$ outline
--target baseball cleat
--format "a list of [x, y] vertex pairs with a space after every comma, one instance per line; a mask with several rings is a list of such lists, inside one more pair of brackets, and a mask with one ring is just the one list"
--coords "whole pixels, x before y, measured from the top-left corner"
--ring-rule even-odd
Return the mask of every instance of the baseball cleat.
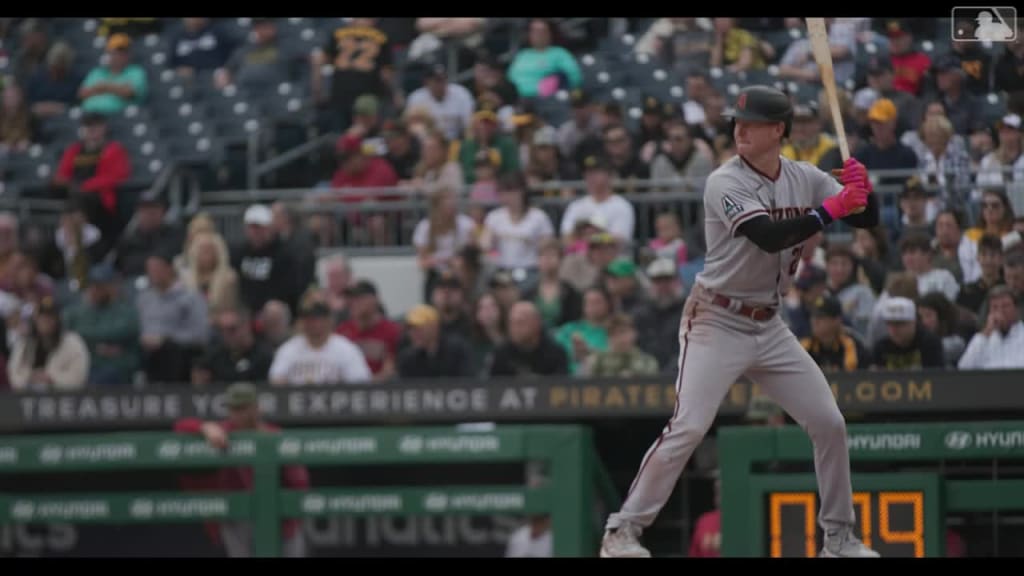
[[879, 553], [869, 548], [860, 540], [854, 536], [850, 527], [846, 527], [833, 531], [826, 532], [823, 548], [818, 556], [822, 557], [870, 558], [876, 558], [881, 557]]
[[651, 553], [639, 543], [640, 528], [627, 523], [617, 528], [606, 530], [600, 550], [600, 558], [651, 558]]

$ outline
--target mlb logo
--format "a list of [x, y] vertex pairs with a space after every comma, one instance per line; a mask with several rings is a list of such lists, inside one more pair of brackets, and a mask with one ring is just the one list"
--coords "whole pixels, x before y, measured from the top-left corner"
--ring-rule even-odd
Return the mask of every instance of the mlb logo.
[[1006, 43], [1015, 41], [1017, 37], [1017, 9], [1011, 6], [983, 7], [956, 7], [952, 9], [951, 28], [951, 37], [954, 41], [963, 42], [977, 42]]

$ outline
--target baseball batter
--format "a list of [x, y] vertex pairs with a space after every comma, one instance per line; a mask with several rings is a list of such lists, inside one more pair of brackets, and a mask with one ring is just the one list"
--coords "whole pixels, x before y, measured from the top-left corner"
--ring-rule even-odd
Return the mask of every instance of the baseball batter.
[[819, 521], [825, 532], [822, 556], [878, 557], [853, 534], [854, 516], [845, 422], [822, 372], [777, 313], [799, 261], [803, 243], [838, 218], [855, 227], [872, 227], [878, 223], [878, 209], [864, 166], [852, 158], [844, 164], [839, 182], [809, 163], [790, 161], [780, 155], [781, 143], [792, 125], [792, 106], [786, 94], [766, 86], [750, 86], [739, 93], [735, 108], [724, 113], [733, 120], [737, 154], [708, 177], [704, 198], [707, 259], [685, 305], [680, 328], [680, 350], [674, 414], [643, 459], [621, 510], [609, 516], [601, 549], [601, 557], [650, 557], [639, 541], [642, 530], [651, 525], [669, 497], [685, 465], [711, 425], [729, 388], [743, 375], [759, 385], [808, 432], [814, 446], [814, 461], [821, 501]]

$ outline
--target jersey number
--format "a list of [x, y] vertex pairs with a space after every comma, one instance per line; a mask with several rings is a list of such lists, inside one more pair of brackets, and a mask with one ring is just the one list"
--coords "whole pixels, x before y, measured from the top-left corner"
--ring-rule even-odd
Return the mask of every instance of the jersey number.
[[792, 259], [789, 269], [789, 276], [795, 276], [802, 256], [803, 248], [802, 244], [794, 248], [793, 248], [791, 253]]
[[335, 58], [334, 65], [337, 70], [355, 70], [361, 72], [368, 72], [373, 70], [378, 55], [380, 51], [380, 44], [369, 39], [346, 36], [338, 40], [338, 54]]

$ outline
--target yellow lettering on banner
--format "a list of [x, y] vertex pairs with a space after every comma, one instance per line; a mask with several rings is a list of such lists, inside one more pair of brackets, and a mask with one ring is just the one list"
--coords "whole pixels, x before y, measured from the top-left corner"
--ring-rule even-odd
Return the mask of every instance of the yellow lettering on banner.
[[664, 389], [665, 394], [664, 395], [665, 404], [670, 406], [674, 406], [676, 401], [676, 396], [677, 396], [674, 384], [669, 386], [665, 386]]
[[855, 396], [859, 402], [869, 402], [874, 401], [876, 395], [876, 391], [874, 383], [870, 381], [862, 381], [857, 384], [855, 388]]
[[605, 406], [609, 408], [616, 407], [625, 407], [625, 399], [619, 386], [613, 386], [609, 388], [605, 402]]
[[743, 383], [736, 383], [731, 388], [728, 396], [731, 402], [732, 403], [739, 406], [746, 406], [749, 402], [746, 385]]
[[557, 408], [561, 407], [565, 404], [567, 397], [567, 390], [565, 386], [554, 386], [550, 388], [549, 397], [549, 402], [552, 408]]
[[660, 395], [657, 385], [649, 385], [645, 387], [644, 406], [655, 408], [660, 407]]
[[639, 400], [641, 389], [640, 385], [626, 385], [626, 392], [629, 398], [628, 403], [629, 406], [635, 406], [639, 404]]
[[903, 389], [898, 381], [884, 381], [881, 385], [881, 395], [883, 400], [891, 402], [894, 401], [898, 401], [902, 396]]
[[586, 408], [601, 408], [601, 391], [600, 387], [594, 386], [585, 386], [583, 389], [583, 406]]
[[839, 387], [838, 383], [834, 382], [832, 382], [829, 384], [832, 391], [833, 395], [837, 400], [838, 402], [839, 398]]
[[930, 380], [926, 380], [920, 383], [920, 384], [912, 380], [908, 384], [908, 400], [913, 401], [923, 401], [928, 402], [932, 400], [932, 383]]

